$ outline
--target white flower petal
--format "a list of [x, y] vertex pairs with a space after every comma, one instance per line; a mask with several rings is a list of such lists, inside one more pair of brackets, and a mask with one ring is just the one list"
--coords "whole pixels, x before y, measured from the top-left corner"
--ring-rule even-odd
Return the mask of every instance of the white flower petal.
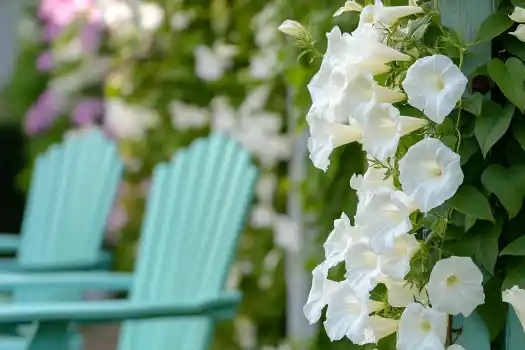
[[363, 200], [359, 202], [355, 219], [356, 226], [361, 228], [363, 236], [369, 239], [370, 248], [376, 253], [381, 254], [394, 247], [396, 238], [406, 234], [413, 228], [409, 216], [409, 212], [407, 207], [403, 200], [404, 197], [401, 192], [383, 187], [368, 194]]
[[446, 349], [449, 350], [466, 350], [465, 348], [460, 345], [456, 344], [454, 344], [450, 346]]
[[429, 282], [427, 286], [430, 302], [433, 308], [452, 315], [463, 314], [466, 318], [474, 311], [477, 306], [484, 303], [485, 297], [482, 284], [483, 280], [483, 275], [477, 266], [473, 263], [471, 258], [467, 257], [454, 257], [438, 261], [434, 267], [431, 273]]
[[385, 284], [387, 288], [388, 292], [388, 302], [391, 306], [396, 307], [405, 307], [412, 302], [417, 301], [427, 304], [428, 303], [428, 299], [425, 287], [422, 291], [419, 291], [416, 285], [410, 284], [406, 281], [402, 280], [394, 280], [390, 278], [385, 278], [380, 281]]
[[322, 310], [328, 303], [330, 297], [337, 289], [339, 285], [337, 282], [327, 279], [328, 274], [329, 264], [321, 263], [312, 272], [313, 277], [311, 289], [308, 298], [307, 302], [304, 307], [303, 311], [310, 324], [316, 323], [320, 319]]
[[346, 1], [344, 6], [340, 8], [334, 13], [333, 17], [335, 17], [339, 16], [345, 12], [348, 12], [352, 11], [361, 12], [364, 8], [354, 0], [349, 0], [347, 1]]
[[444, 345], [446, 340], [448, 324], [448, 319], [447, 315], [431, 308], [426, 307], [418, 303], [411, 303], [405, 309], [401, 317], [398, 331], [397, 350], [444, 350]]
[[439, 140], [432, 138], [426, 138], [412, 146], [407, 152], [405, 156], [399, 162], [399, 167], [400, 173], [399, 180], [402, 186], [404, 193], [413, 199], [421, 211], [427, 212], [443, 203], [454, 195], [463, 181], [464, 177], [460, 164], [460, 156], [452, 151]]
[[380, 255], [379, 262], [381, 272], [385, 275], [393, 279], [402, 280], [407, 275], [410, 270], [410, 261], [414, 254], [419, 250], [420, 246], [416, 238], [412, 235], [403, 235], [395, 239], [394, 248]]
[[390, 319], [373, 315], [375, 316], [370, 316], [369, 321], [370, 327], [372, 330], [372, 337], [358, 344], [359, 345], [363, 345], [373, 343], [377, 344], [381, 339], [386, 337], [396, 332], [399, 324], [399, 320]]
[[438, 55], [419, 58], [408, 70], [405, 79], [402, 84], [407, 95], [409, 104], [424, 112], [431, 120], [437, 123], [442, 123], [446, 117], [452, 112], [465, 90], [468, 80], [456, 65], [446, 56]]
[[393, 176], [386, 177], [385, 173], [385, 169], [381, 168], [376, 168], [370, 165], [369, 167], [364, 175], [352, 175], [350, 182], [350, 187], [357, 191], [358, 196], [361, 200], [367, 193], [375, 190], [381, 187], [385, 187], [394, 189]]
[[525, 42], [525, 24], [519, 24], [515, 32], [509, 32], [509, 34], [514, 36], [520, 40], [520, 41]]
[[367, 244], [363, 242], [360, 242], [349, 245], [345, 259], [346, 272], [345, 277], [356, 292], [363, 294], [368, 292], [375, 288], [381, 275], [381, 272], [379, 264], [379, 256], [370, 250]]
[[334, 220], [334, 228], [323, 245], [325, 253], [326, 260], [331, 262], [334, 266], [338, 263], [343, 261], [349, 246], [355, 236], [356, 229], [351, 226], [348, 216], [344, 213], [342, 213], [340, 219]]
[[298, 38], [302, 36], [307, 32], [306, 30], [299, 22], [287, 19], [278, 27], [278, 30], [282, 32], [287, 35], [294, 37], [294, 38]]
[[525, 290], [521, 289], [517, 286], [513, 286], [509, 291], [509, 289], [505, 290], [502, 294], [502, 300], [505, 302], [510, 304], [514, 309], [519, 319], [525, 332]]
[[521, 23], [525, 23], [525, 8], [524, 8], [517, 6], [516, 6], [512, 14], [508, 16], [511, 17], [509, 18], [515, 22]]

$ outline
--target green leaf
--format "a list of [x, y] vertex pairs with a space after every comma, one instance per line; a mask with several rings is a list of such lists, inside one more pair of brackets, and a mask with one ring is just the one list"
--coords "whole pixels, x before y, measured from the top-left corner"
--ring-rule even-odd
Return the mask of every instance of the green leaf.
[[522, 119], [518, 119], [514, 121], [513, 122], [511, 128], [512, 133], [514, 137], [519, 143], [524, 151], [525, 149], [525, 123]]
[[516, 7], [516, 6], [525, 8], [525, 0], [511, 0], [512, 5]]
[[485, 100], [483, 103], [483, 109], [480, 117], [476, 119], [474, 132], [485, 158], [488, 152], [501, 137], [505, 134], [509, 127], [512, 118], [514, 114], [515, 107], [510, 104], [503, 108], [493, 101]]
[[488, 199], [476, 188], [472, 186], [462, 186], [452, 198], [447, 201], [449, 206], [471, 217], [483, 220], [494, 221], [490, 205]]
[[484, 284], [485, 302], [476, 309], [484, 321], [489, 331], [491, 342], [499, 335], [505, 324], [507, 315], [507, 309], [506, 304], [503, 303], [502, 298], [501, 287], [503, 282], [501, 277], [492, 277], [489, 281]]
[[462, 105], [464, 110], [468, 111], [474, 115], [479, 117], [481, 115], [483, 99], [483, 95], [481, 93], [477, 92], [476, 92], [469, 98], [463, 99]]
[[521, 59], [523, 61], [525, 61], [525, 45], [520, 40], [515, 37], [511, 36], [510, 36], [506, 38], [505, 37], [504, 47], [507, 51]]
[[481, 177], [482, 183], [487, 190], [496, 195], [499, 200], [507, 210], [510, 219], [514, 218], [519, 212], [522, 206], [524, 193], [522, 193], [520, 183], [522, 183], [524, 174], [518, 171], [509, 170], [500, 165], [490, 165], [483, 173]]
[[471, 137], [472, 138], [465, 138], [461, 144], [459, 151], [459, 155], [461, 156], [461, 165], [462, 165], [466, 164], [471, 157], [478, 152], [480, 148], [479, 147], [477, 142], [475, 138]]
[[511, 27], [515, 23], [509, 18], [507, 9], [501, 9], [494, 13], [485, 20], [480, 26], [476, 40], [478, 42], [488, 42], [504, 32]]
[[525, 66], [521, 60], [511, 56], [504, 64], [501, 60], [494, 58], [488, 64], [488, 71], [490, 76], [496, 83], [505, 96], [523, 112], [525, 109]]
[[467, 215], [465, 217], [464, 226], [465, 232], [468, 232], [474, 225], [477, 221], [477, 219]]
[[506, 255], [519, 256], [525, 256], [525, 236], [523, 236], [518, 238], [505, 247], [500, 254], [500, 256]]
[[495, 223], [483, 222], [479, 222], [466, 234], [459, 240], [445, 243], [445, 249], [459, 256], [468, 256], [473, 258], [477, 263], [481, 265], [492, 275], [494, 275], [494, 269], [497, 259], [499, 251], [498, 244], [499, 237], [502, 231], [502, 223], [498, 221]]
[[516, 285], [520, 288], [525, 289], [525, 261], [523, 261], [517, 266], [508, 272], [502, 286], [502, 290], [506, 290], [511, 288]]

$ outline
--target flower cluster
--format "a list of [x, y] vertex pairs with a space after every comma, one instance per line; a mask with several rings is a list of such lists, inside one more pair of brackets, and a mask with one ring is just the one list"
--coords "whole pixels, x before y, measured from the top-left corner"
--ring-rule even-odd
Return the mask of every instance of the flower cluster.
[[[469, 315], [485, 301], [482, 273], [470, 257], [442, 256], [442, 251], [426, 279], [416, 279], [411, 276], [413, 257], [434, 240], [420, 218], [438, 214], [446, 201], [455, 195], [464, 179], [458, 152], [461, 140], [459, 130], [452, 149], [443, 142], [435, 131], [456, 108], [467, 86], [467, 79], [450, 58], [438, 53], [427, 55], [423, 52], [409, 52], [392, 40], [392, 33], [407, 33], [412, 22], [406, 17], [423, 15], [424, 10], [416, 5], [389, 7], [376, 0], [374, 4], [363, 7], [354, 1], [348, 1], [334, 16], [350, 11], [360, 11], [359, 26], [351, 33], [344, 33], [336, 26], [327, 34], [328, 46], [319, 70], [308, 86], [313, 103], [306, 117], [310, 132], [308, 147], [313, 165], [326, 172], [333, 149], [354, 142], [361, 143], [368, 162], [368, 169], [364, 175], [353, 175], [349, 184], [357, 193], [359, 200], [353, 223], [344, 212], [334, 223], [334, 228], [324, 245], [325, 260], [313, 270], [312, 286], [304, 312], [311, 324], [317, 322], [326, 306], [325, 330], [332, 341], [346, 337], [357, 345], [375, 343], [397, 331], [397, 349], [402, 350], [433, 349], [462, 349], [453, 343], [448, 315]], [[299, 23], [288, 20], [281, 25], [281, 31], [293, 37], [301, 47], [308, 47], [303, 41], [310, 36]], [[329, 270], [343, 262], [346, 272], [341, 282], [329, 278]], [[400, 109], [408, 104], [421, 112], [415, 116], [404, 116]], [[396, 77], [389, 86], [380, 84], [381, 78], [395, 71]], [[386, 287], [386, 296], [379, 293], [379, 284]], [[443, 215], [445, 222], [451, 214], [450, 208]]]

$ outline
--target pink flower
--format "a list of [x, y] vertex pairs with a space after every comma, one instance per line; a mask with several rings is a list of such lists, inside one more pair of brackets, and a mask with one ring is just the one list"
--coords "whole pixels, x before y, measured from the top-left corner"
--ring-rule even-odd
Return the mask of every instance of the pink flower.
[[102, 27], [95, 23], [86, 23], [82, 29], [80, 34], [80, 38], [82, 45], [83, 50], [87, 52], [96, 52], [100, 47], [101, 41]]
[[47, 22], [44, 26], [42, 36], [42, 40], [45, 42], [51, 42], [61, 34], [64, 28], [60, 26], [55, 23], [51, 22]]
[[45, 20], [49, 21], [60, 26], [66, 26], [73, 22], [78, 14], [85, 13], [89, 11], [93, 5], [93, 0], [42, 0], [39, 12], [40, 17]]
[[24, 129], [28, 135], [34, 135], [44, 131], [51, 126], [56, 119], [61, 115], [61, 104], [59, 99], [48, 90], [42, 93], [35, 104], [28, 110], [26, 117]]
[[82, 125], [91, 124], [98, 119], [102, 117], [104, 110], [104, 104], [100, 99], [89, 98], [79, 101], [72, 113], [72, 121], [77, 125]]
[[46, 72], [50, 71], [53, 67], [53, 56], [51, 52], [49, 51], [45, 51], [38, 57], [37, 62], [37, 69], [42, 72]]

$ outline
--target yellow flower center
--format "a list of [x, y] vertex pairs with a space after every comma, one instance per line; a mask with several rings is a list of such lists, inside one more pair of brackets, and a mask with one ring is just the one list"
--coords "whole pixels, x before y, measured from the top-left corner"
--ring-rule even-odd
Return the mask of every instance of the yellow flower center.
[[425, 332], [430, 332], [432, 328], [430, 322], [426, 320], [422, 320], [420, 324], [421, 330]]
[[450, 287], [455, 285], [458, 281], [458, 280], [457, 276], [453, 275], [449, 276], [446, 280], [447, 286], [449, 286]]

